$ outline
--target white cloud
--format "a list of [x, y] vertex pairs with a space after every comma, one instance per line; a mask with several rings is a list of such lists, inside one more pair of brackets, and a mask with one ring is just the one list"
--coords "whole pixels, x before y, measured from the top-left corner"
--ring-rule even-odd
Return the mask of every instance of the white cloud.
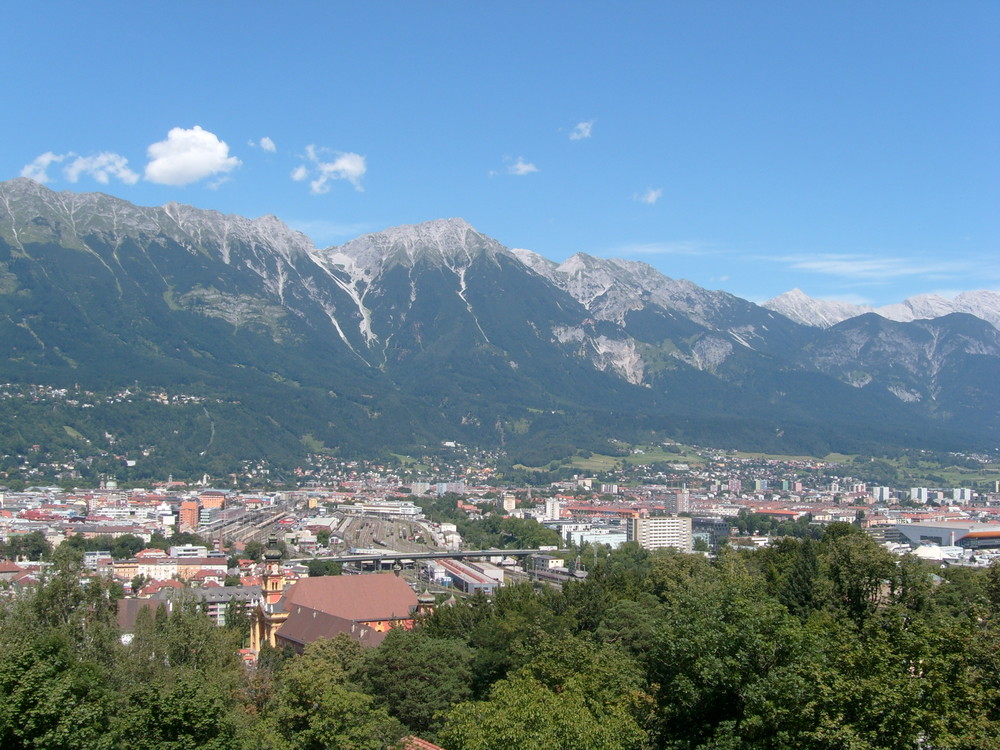
[[258, 147], [265, 151], [272, 153], [276, 152], [276, 145], [270, 137], [265, 136], [256, 142], [252, 139], [248, 140], [248, 145], [252, 148]]
[[633, 199], [639, 202], [649, 205], [655, 204], [662, 196], [663, 192], [663, 188], [655, 188], [657, 189], [650, 188], [645, 193], [633, 195]]
[[508, 174], [522, 176], [539, 171], [538, 167], [532, 163], [524, 161], [523, 157], [518, 157], [516, 161], [512, 164], [508, 165], [507, 170]]
[[174, 128], [168, 132], [167, 139], [150, 145], [147, 151], [150, 160], [145, 169], [145, 179], [155, 183], [176, 186], [182, 186], [213, 175], [228, 173], [242, 164], [238, 158], [229, 155], [229, 147], [214, 134], [196, 125], [192, 129]]
[[62, 171], [66, 179], [73, 183], [77, 183], [81, 175], [88, 175], [100, 184], [108, 184], [113, 177], [126, 184], [135, 184], [140, 177], [128, 167], [128, 160], [121, 155], [111, 152], [103, 152], [93, 156], [82, 157], [72, 152], [57, 154], [47, 151], [22, 169], [21, 176], [27, 177], [41, 183], [46, 183], [52, 180], [48, 173], [48, 169], [51, 165], [67, 162]]
[[54, 163], [60, 163], [65, 159], [67, 155], [58, 155], [52, 152], [47, 152], [40, 155], [29, 164], [24, 166], [21, 171], [21, 176], [26, 177], [43, 184], [49, 182], [51, 178], [47, 175], [47, 170], [50, 165]]
[[882, 257], [854, 254], [818, 254], [816, 255], [792, 255], [772, 259], [785, 263], [796, 269], [831, 275], [857, 279], [883, 279], [910, 276], [951, 274], [969, 269], [969, 263], [963, 260], [922, 262], [915, 259], [886, 256]]
[[[310, 177], [310, 192], [315, 195], [325, 194], [331, 189], [330, 180], [346, 179], [359, 191], [363, 191], [360, 181], [368, 169], [365, 157], [353, 152], [337, 152], [310, 144], [306, 148], [306, 157], [312, 166], [301, 164], [290, 173], [293, 180], [302, 181]], [[332, 156], [333, 160], [323, 161]]]
[[73, 183], [77, 182], [81, 174], [86, 174], [90, 176], [100, 184], [108, 184], [111, 177], [115, 177], [123, 183], [131, 185], [139, 181], [139, 175], [130, 169], [126, 158], [118, 154], [110, 152], [103, 152], [94, 156], [86, 157], [78, 156], [63, 169], [66, 179]]
[[845, 303], [860, 306], [869, 306], [874, 304], [872, 299], [855, 293], [844, 292], [844, 293], [821, 295], [816, 298], [820, 300]]
[[701, 243], [692, 241], [676, 241], [674, 242], [632, 243], [615, 248], [614, 254], [621, 256], [638, 255], [688, 255], [695, 256], [716, 254], [718, 251], [710, 248]]
[[593, 120], [578, 123], [571, 132], [569, 136], [570, 140], [580, 140], [590, 138], [592, 134], [592, 129], [595, 121]]

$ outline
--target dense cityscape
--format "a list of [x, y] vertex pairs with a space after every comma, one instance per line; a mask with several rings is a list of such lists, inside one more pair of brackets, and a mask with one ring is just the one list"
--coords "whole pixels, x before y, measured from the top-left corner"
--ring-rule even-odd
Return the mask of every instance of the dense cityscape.
[[[123, 488], [107, 476], [97, 488], [26, 487], [0, 495], [0, 593], [6, 605], [8, 633], [19, 632], [11, 618], [31, 607], [36, 628], [49, 591], [79, 592], [82, 602], [64, 613], [64, 627], [96, 627], [99, 610], [127, 656], [162, 639], [199, 637], [237, 660], [214, 677], [240, 681], [292, 679], [296, 669], [328, 669], [346, 659], [359, 659], [342, 689], [354, 688], [358, 715], [342, 716], [333, 736], [303, 713], [305, 724], [274, 729], [279, 737], [252, 741], [238, 731], [220, 747], [276, 747], [317, 733], [325, 738], [317, 746], [430, 748], [492, 747], [464, 718], [461, 709], [487, 713], [504, 690], [524, 689], [524, 666], [475, 689], [446, 682], [429, 701], [439, 713], [412, 712], [412, 685], [374, 699], [361, 687], [389, 662], [404, 670], [442, 669], [420, 659], [458, 659], [455, 670], [473, 669], [474, 653], [506, 654], [506, 646], [478, 644], [469, 618], [484, 602], [532, 621], [555, 602], [643, 581], [669, 568], [677, 582], [701, 568], [702, 586], [725, 586], [709, 571], [738, 565], [759, 597], [768, 591], [805, 623], [842, 611], [856, 626], [877, 622], [908, 606], [915, 579], [927, 581], [925, 607], [938, 614], [958, 591], [964, 603], [948, 617], [970, 616], [989, 603], [991, 587], [1000, 585], [1000, 486], [983, 465], [965, 471], [981, 480], [964, 487], [893, 487], [862, 482], [863, 463], [737, 455], [683, 446], [631, 447], [626, 457], [577, 456], [578, 461], [603, 461], [608, 469], [537, 485], [505, 484], [490, 456], [451, 444], [425, 459], [384, 463], [316, 458], [300, 469], [296, 487], [251, 491], [167, 479], [147, 487]], [[636, 706], [618, 706], [624, 734], [603, 746], [628, 748], [666, 741], [674, 734]], [[211, 708], [202, 730], [184, 728], [188, 742], [218, 742], [237, 714], [252, 727], [251, 705], [224, 701]], [[837, 578], [834, 546], [852, 544], [852, 575], [875, 564], [875, 578], [853, 592], [848, 582]], [[805, 604], [790, 598], [801, 555], [817, 555]], [[540, 660], [556, 643], [532, 640], [538, 623], [510, 634]], [[606, 732], [608, 718], [598, 718], [622, 697], [604, 696], [603, 708], [590, 708], [588, 731]], [[29, 734], [0, 719], [0, 733], [8, 747]], [[496, 722], [514, 732], [518, 709], [498, 706]], [[792, 565], [774, 584], [758, 578], [773, 565]], [[272, 716], [289, 709], [289, 696], [267, 698]], [[106, 602], [86, 616], [77, 608], [96, 595]], [[824, 576], [841, 592], [822, 605]], [[362, 727], [350, 742], [339, 744], [352, 721]], [[93, 741], [93, 726], [72, 730], [82, 741]], [[565, 732], [560, 708], [547, 731]], [[220, 634], [192, 636], [200, 621]], [[66, 722], [74, 712], [58, 712], [45, 721]], [[131, 730], [119, 727], [116, 742], [134, 739]], [[540, 602], [524, 609], [528, 592]], [[743, 628], [772, 627], [741, 620]], [[970, 468], [977, 461], [951, 457]]]

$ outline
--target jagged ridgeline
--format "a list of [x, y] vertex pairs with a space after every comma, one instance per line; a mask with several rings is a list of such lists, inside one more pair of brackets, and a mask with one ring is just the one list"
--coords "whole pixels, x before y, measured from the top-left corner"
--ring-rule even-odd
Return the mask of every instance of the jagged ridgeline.
[[[0, 184], [0, 379], [17, 393], [1, 401], [7, 434], [4, 451], [28, 444], [126, 453], [144, 447], [151, 470], [182, 466], [219, 472], [262, 457], [291, 467], [310, 449], [351, 456], [437, 445], [442, 439], [504, 449], [534, 466], [578, 449], [601, 450], [609, 439], [633, 441], [656, 438], [782, 452], [858, 451], [886, 446], [961, 449], [994, 445], [1000, 411], [1000, 342], [997, 329], [981, 318], [958, 313], [928, 321], [891, 322], [870, 314], [844, 320], [829, 328], [811, 326], [722, 292], [667, 278], [646, 264], [576, 255], [559, 266], [525, 250], [511, 251], [456, 218], [368, 234], [339, 247], [320, 249], [272, 216], [252, 220], [173, 204], [146, 209], [103, 194], [57, 193], [24, 178]], [[32, 384], [60, 389], [40, 399], [24, 395]]]

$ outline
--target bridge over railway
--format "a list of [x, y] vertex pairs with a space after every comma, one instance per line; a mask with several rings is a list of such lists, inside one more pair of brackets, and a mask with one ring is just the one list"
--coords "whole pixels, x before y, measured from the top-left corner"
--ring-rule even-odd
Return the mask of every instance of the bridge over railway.
[[307, 563], [313, 560], [320, 560], [344, 563], [359, 562], [377, 562], [410, 561], [434, 559], [466, 559], [496, 557], [524, 557], [534, 554], [542, 553], [549, 554], [563, 552], [568, 550], [510, 549], [485, 549], [483, 550], [472, 550], [433, 552], [400, 552], [392, 551], [357, 554], [319, 556], [311, 557], [293, 558], [286, 561]]

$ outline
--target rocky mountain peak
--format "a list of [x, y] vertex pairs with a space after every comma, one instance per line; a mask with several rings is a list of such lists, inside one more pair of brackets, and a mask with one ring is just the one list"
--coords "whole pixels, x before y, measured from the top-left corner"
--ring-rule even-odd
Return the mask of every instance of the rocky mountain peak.
[[511, 253], [527, 267], [551, 281], [554, 273], [558, 267], [558, 264], [545, 258], [539, 254], [527, 249], [521, 248], [512, 248]]
[[796, 322], [813, 327], [827, 328], [845, 320], [873, 311], [873, 307], [856, 305], [829, 300], [813, 299], [797, 288], [780, 295], [763, 304], [766, 308], [779, 313]]
[[325, 265], [342, 267], [352, 278], [370, 280], [377, 277], [386, 269], [395, 265], [410, 267], [421, 261], [449, 268], [457, 272], [469, 266], [475, 258], [482, 256], [492, 258], [498, 254], [511, 254], [503, 245], [477, 231], [463, 218], [450, 218], [394, 227], [378, 232], [366, 234], [338, 247], [332, 247], [318, 253]]
[[991, 323], [995, 327], [1000, 328], [1000, 291], [981, 290], [960, 293], [953, 299], [934, 294], [917, 295], [901, 302], [876, 308], [869, 305], [856, 305], [844, 302], [811, 298], [798, 288], [767, 301], [763, 306], [802, 324], [814, 327], [827, 328], [849, 319], [873, 312], [886, 319], [901, 322], [935, 319], [954, 313], [967, 313]]
[[311, 254], [314, 249], [311, 240], [302, 233], [294, 231], [273, 215], [250, 219], [172, 202], [160, 207], [142, 207], [103, 193], [56, 192], [28, 178], [18, 178], [0, 184], [0, 236], [21, 249], [29, 242], [56, 242], [66, 247], [85, 249], [88, 236], [95, 235], [114, 242], [126, 237], [141, 238], [156, 235], [166, 237], [194, 252], [219, 253], [228, 264], [233, 247], [242, 245], [266, 254], [272, 251], [289, 260]]

